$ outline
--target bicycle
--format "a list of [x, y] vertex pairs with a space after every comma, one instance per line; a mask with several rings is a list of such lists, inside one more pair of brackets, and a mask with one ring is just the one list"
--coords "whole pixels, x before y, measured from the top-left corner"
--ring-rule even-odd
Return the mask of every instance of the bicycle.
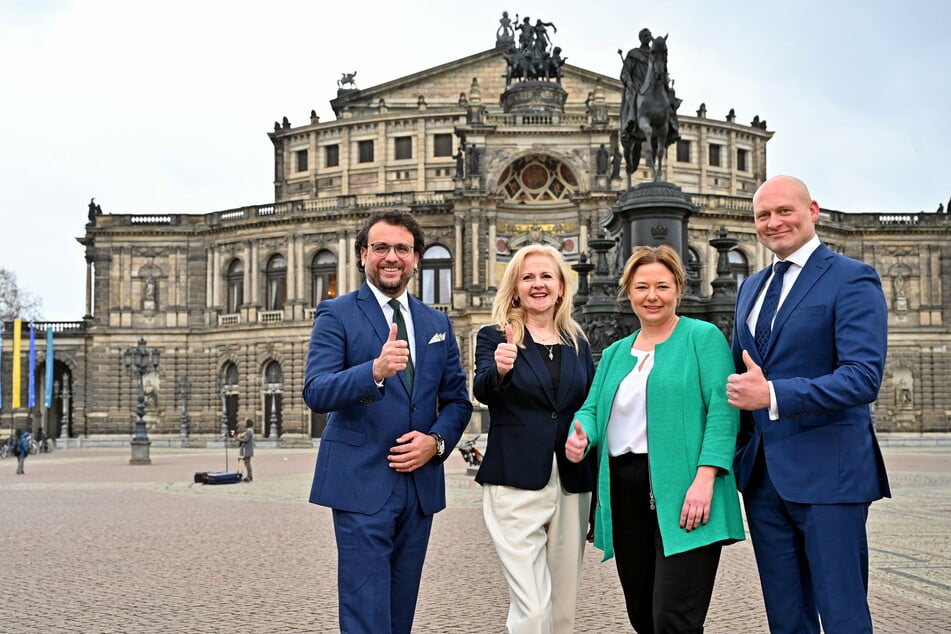
[[14, 440], [12, 436], [6, 439], [0, 446], [0, 459], [4, 459], [13, 454], [13, 448]]

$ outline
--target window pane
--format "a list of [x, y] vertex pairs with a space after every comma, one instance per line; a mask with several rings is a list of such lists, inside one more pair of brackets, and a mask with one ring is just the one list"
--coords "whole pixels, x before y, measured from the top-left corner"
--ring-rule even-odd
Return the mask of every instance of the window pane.
[[737, 171], [747, 171], [747, 159], [748, 151], [745, 149], [737, 149]]
[[358, 141], [358, 163], [369, 163], [374, 161], [374, 142], [371, 140]]
[[678, 140], [677, 145], [677, 154], [676, 161], [681, 162], [690, 163], [690, 141], [686, 140]]
[[406, 136], [404, 137], [399, 137], [395, 139], [395, 159], [397, 160], [412, 159], [412, 137]]
[[709, 144], [709, 166], [720, 166], [721, 163], [720, 158], [720, 145], [714, 144]]
[[339, 165], [339, 146], [337, 145], [325, 146], [325, 167], [335, 167]]
[[436, 134], [434, 137], [434, 157], [448, 157], [452, 156], [452, 134]]
[[422, 272], [422, 297], [424, 303], [430, 305], [436, 303], [434, 283], [435, 277], [435, 271], [424, 269]]
[[303, 172], [308, 170], [308, 150], [304, 149], [296, 152], [297, 172]]
[[443, 268], [438, 270], [439, 280], [439, 284], [436, 302], [434, 303], [450, 303], [451, 299], [451, 268]]

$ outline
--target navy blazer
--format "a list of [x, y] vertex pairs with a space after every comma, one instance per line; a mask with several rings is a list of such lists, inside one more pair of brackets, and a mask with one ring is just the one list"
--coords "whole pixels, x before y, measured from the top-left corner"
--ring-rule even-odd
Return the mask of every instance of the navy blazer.
[[403, 372], [384, 380], [383, 388], [376, 387], [371, 370], [391, 329], [372, 290], [365, 283], [358, 290], [334, 299], [321, 301], [317, 308], [307, 356], [303, 397], [311, 410], [330, 413], [320, 442], [310, 502], [350, 512], [375, 513], [381, 509], [401, 474], [390, 467], [387, 458], [396, 438], [412, 430], [439, 433], [445, 440], [446, 452], [442, 460], [435, 458], [411, 473], [424, 514], [432, 514], [445, 507], [445, 481], [442, 463], [458, 442], [469, 421], [472, 409], [456, 339], [448, 316], [408, 296], [415, 334], [415, 373], [412, 395], [407, 389]]
[[765, 358], [761, 358], [746, 321], [771, 271], [768, 267], [745, 280], [738, 292], [732, 346], [737, 372], [746, 372], [741, 351], [746, 350], [774, 385], [780, 419], [769, 421], [768, 409], [741, 412], [741, 425], [734, 467], [739, 490], [745, 490], [753, 474], [761, 446], [771, 479], [781, 498], [792, 502], [821, 504], [870, 502], [890, 494], [884, 463], [875, 434], [869, 405], [877, 399], [882, 380], [887, 346], [887, 310], [879, 276], [871, 266], [834, 252], [822, 243], [809, 258], [776, 315]]
[[531, 490], [541, 490], [551, 478], [552, 456], [556, 457], [562, 486], [569, 493], [593, 491], [594, 451], [579, 464], [568, 461], [565, 454], [565, 444], [575, 413], [583, 403], [593, 379], [594, 367], [589, 345], [583, 338], [579, 342], [579, 354], [569, 345], [562, 346], [559, 384], [557, 394], [553, 389], [551, 375], [527, 329], [525, 333], [525, 348], [520, 348], [512, 370], [500, 382], [494, 357], [498, 344], [505, 342], [505, 335], [492, 324], [479, 330], [476, 346], [476, 364], [473, 390], [475, 398], [489, 407], [490, 423], [486, 449], [476, 480], [481, 484], [496, 484]]

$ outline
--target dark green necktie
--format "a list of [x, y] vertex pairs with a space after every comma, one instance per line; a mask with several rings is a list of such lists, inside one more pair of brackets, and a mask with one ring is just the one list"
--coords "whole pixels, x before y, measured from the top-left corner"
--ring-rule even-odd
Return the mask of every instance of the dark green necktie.
[[[405, 342], [409, 345], [408, 335], [405, 321], [402, 315], [399, 301], [395, 299], [391, 299], [388, 303], [393, 309], [393, 321], [397, 326], [397, 338]], [[411, 353], [404, 372], [408, 390], [412, 390], [414, 375], [414, 368]]]

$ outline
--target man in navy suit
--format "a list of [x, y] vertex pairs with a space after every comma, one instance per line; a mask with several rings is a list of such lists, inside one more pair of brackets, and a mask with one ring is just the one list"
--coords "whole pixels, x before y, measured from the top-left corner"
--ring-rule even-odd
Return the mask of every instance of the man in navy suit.
[[448, 315], [426, 306], [405, 291], [417, 267], [425, 244], [422, 229], [410, 213], [391, 211], [372, 214], [357, 234], [355, 248], [367, 281], [357, 291], [318, 304], [308, 351], [303, 396], [311, 410], [330, 413], [319, 447], [310, 502], [332, 508], [338, 555], [338, 598], [340, 630], [344, 633], [409, 633], [412, 627], [420, 579], [434, 514], [445, 507], [444, 461], [458, 441], [469, 420], [472, 408], [456, 341]]
[[759, 241], [775, 254], [774, 264], [747, 279], [738, 291], [732, 347], [738, 373], [728, 377], [728, 402], [742, 411], [735, 465], [737, 484], [742, 491], [771, 633], [819, 633], [819, 621], [827, 634], [872, 632], [872, 624], [867, 601], [868, 549], [865, 526], [870, 503], [890, 494], [884, 464], [868, 406], [876, 400], [882, 380], [887, 344], [887, 309], [879, 277], [873, 267], [829, 250], [817, 237], [815, 225], [821, 210], [801, 180], [779, 175], [766, 181], [753, 196], [754, 220]]

